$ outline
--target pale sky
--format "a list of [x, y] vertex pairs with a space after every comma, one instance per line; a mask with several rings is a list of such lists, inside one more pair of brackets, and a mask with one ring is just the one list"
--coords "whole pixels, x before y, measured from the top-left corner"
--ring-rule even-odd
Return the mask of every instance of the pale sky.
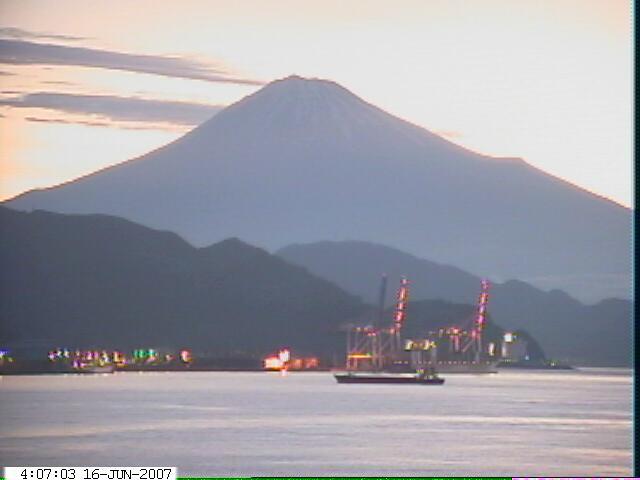
[[51, 186], [144, 153], [174, 139], [229, 104], [258, 89], [262, 83], [294, 74], [335, 80], [369, 102], [466, 147], [488, 155], [521, 157], [536, 167], [624, 205], [632, 205], [632, 2], [623, 0], [392, 0], [140, 1], [0, 0], [0, 200], [33, 188]]

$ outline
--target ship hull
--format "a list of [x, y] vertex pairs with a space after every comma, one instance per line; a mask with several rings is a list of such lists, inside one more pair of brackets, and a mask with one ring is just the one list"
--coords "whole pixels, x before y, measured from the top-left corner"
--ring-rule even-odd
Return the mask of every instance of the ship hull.
[[338, 383], [353, 384], [359, 383], [362, 384], [409, 384], [432, 385], [442, 385], [445, 379], [436, 377], [423, 378], [417, 377], [414, 375], [409, 376], [405, 375], [383, 374], [353, 374], [346, 373], [342, 374], [334, 374], [334, 377]]
[[106, 366], [92, 366], [79, 368], [73, 370], [73, 373], [84, 374], [103, 374], [114, 373], [115, 369], [111, 364]]
[[574, 367], [570, 366], [571, 365], [557, 364], [527, 363], [521, 362], [523, 363], [504, 363], [498, 364], [498, 369], [512, 369], [519, 370], [517, 369], [538, 370], [574, 370]]
[[474, 362], [438, 362], [435, 367], [439, 373], [445, 373], [450, 374], [454, 373], [467, 374], [481, 374], [498, 373], [497, 364], [496, 362], [482, 362], [478, 363]]

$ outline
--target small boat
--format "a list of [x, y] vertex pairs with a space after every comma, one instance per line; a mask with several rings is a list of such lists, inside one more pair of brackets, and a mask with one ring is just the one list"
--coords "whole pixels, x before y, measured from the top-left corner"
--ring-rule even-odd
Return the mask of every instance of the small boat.
[[433, 385], [442, 385], [446, 381], [435, 374], [428, 374], [421, 373], [411, 374], [384, 372], [360, 372], [348, 371], [334, 373], [334, 377], [338, 383], [358, 383], [397, 384], [410, 384]]

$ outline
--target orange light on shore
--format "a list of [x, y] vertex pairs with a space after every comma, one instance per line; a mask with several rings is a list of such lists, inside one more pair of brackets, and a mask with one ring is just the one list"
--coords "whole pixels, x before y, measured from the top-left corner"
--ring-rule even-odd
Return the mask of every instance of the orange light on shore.
[[272, 356], [264, 359], [264, 368], [268, 370], [282, 370], [284, 366], [284, 364], [281, 359], [277, 356]]
[[349, 353], [348, 358], [355, 359], [365, 359], [372, 358], [372, 355], [368, 353], [363, 353], [365, 354], [359, 353], [355, 353], [357, 354], [350, 354]]
[[314, 357], [311, 357], [303, 359], [303, 368], [306, 369], [314, 369], [319, 367], [319, 362], [318, 358]]
[[272, 370], [284, 372], [290, 370], [298, 370], [317, 369], [319, 366], [319, 359], [316, 357], [293, 357], [289, 349], [281, 349], [277, 354], [273, 354], [268, 356], [263, 359], [263, 368], [266, 370]]

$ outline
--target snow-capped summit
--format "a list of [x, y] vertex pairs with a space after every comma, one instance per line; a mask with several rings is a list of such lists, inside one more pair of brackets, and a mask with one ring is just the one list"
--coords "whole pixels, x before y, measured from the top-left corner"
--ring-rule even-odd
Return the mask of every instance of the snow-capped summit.
[[233, 131], [244, 131], [244, 136], [239, 141], [261, 141], [260, 137], [268, 143], [275, 138], [289, 143], [316, 142], [324, 143], [376, 142], [383, 148], [403, 149], [406, 144], [421, 144], [432, 148], [462, 151], [460, 147], [426, 130], [399, 119], [368, 103], [337, 83], [321, 79], [308, 79], [295, 75], [271, 82], [253, 94], [230, 106], [192, 132], [190, 139], [216, 130], [231, 135]]

